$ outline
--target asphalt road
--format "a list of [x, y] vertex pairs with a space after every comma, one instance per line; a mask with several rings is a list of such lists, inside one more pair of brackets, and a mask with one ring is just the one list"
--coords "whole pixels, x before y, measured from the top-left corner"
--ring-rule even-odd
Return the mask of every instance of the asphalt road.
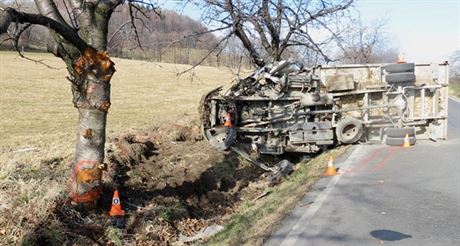
[[267, 241], [265, 245], [320, 245], [456, 245], [460, 245], [460, 102], [449, 100], [448, 140], [435, 143], [430, 141], [418, 141], [416, 145], [410, 148], [392, 147], [381, 145], [356, 145], [344, 156], [334, 163], [340, 168], [341, 174], [333, 177], [320, 179], [314, 186], [312, 192], [307, 193], [290, 215], [283, 221], [278, 229]]

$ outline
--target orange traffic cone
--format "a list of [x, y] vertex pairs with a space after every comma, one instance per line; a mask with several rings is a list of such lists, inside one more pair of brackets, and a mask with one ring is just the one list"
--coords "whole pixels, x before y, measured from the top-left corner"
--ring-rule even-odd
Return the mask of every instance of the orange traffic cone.
[[231, 118], [231, 114], [227, 112], [225, 119], [225, 121], [224, 126], [229, 127], [233, 126], [232, 125]]
[[411, 147], [411, 146], [408, 134], [406, 133], [404, 140], [403, 145], [402, 147], [406, 148]]
[[405, 63], [407, 62], [404, 60], [404, 57], [402, 53], [399, 53], [398, 56], [397, 64], [398, 62], [398, 64]]
[[116, 191], [115, 189], [113, 197], [112, 202], [111, 210], [109, 211], [109, 215], [113, 217], [117, 216], [121, 216], [125, 215], [125, 211], [123, 209], [122, 211], [121, 202], [119, 197], [119, 193], [117, 189]]
[[326, 171], [325, 170], [324, 176], [333, 176], [337, 174], [337, 167], [336, 169], [333, 165], [333, 158], [332, 155], [329, 159]]

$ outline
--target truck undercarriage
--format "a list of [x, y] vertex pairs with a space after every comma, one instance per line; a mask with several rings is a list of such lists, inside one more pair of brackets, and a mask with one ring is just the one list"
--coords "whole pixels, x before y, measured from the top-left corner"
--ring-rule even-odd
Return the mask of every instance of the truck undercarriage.
[[210, 92], [203, 97], [200, 107], [203, 135], [213, 147], [222, 150], [232, 148], [247, 153], [278, 155], [289, 152], [313, 153], [333, 145], [370, 141], [383, 142], [387, 137], [387, 129], [399, 129], [412, 128], [418, 139], [445, 139], [447, 135], [447, 106], [448, 64], [417, 64], [411, 63], [389, 64], [353, 65], [305, 68], [298, 64], [282, 61], [259, 69], [246, 78], [238, 80], [222, 94], [222, 86]]

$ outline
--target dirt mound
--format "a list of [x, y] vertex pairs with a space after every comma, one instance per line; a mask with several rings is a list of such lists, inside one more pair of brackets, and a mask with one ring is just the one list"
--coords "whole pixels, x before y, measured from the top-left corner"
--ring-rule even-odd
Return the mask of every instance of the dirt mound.
[[[263, 172], [242, 160], [235, 154], [218, 152], [210, 147], [207, 142], [201, 139], [198, 129], [182, 126], [172, 126], [165, 128], [156, 128], [122, 135], [110, 140], [107, 156], [110, 168], [105, 176], [105, 185], [95, 213], [85, 214], [81, 210], [66, 203], [58, 204], [49, 220], [58, 221], [67, 235], [75, 235], [66, 238], [72, 242], [82, 243], [87, 242], [105, 244], [110, 242], [114, 244], [157, 245], [168, 245], [179, 240], [180, 235], [191, 236], [210, 225], [219, 224], [236, 210], [241, 201], [254, 198], [261, 194], [268, 185], [263, 176]], [[127, 212], [125, 229], [120, 231], [113, 228], [106, 213], [109, 209], [114, 186], [119, 189], [123, 207]], [[42, 230], [52, 223], [42, 223], [42, 229], [38, 228], [35, 236], [28, 237], [32, 243], [35, 238], [48, 243], [54, 241], [43, 236]]]
[[232, 213], [240, 201], [249, 196], [257, 196], [257, 189], [247, 192], [248, 185], [252, 182], [259, 182], [261, 172], [248, 163], [242, 163], [236, 155], [222, 153], [213, 149], [201, 138], [198, 130], [181, 126], [172, 126], [168, 128], [155, 128], [148, 131], [123, 135], [113, 140], [109, 149], [108, 159], [111, 163], [111, 179], [121, 188], [123, 201], [130, 207], [137, 210], [130, 218], [127, 225], [128, 233], [141, 232], [145, 233], [137, 242], [170, 243], [178, 239], [178, 234], [189, 236], [210, 224], [220, 222], [223, 216]]

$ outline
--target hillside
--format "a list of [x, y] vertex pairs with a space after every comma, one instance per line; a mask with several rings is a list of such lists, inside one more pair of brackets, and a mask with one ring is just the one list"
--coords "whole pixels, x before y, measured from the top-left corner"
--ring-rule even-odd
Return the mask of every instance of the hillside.
[[[134, 23], [132, 21], [128, 5], [120, 5], [114, 12], [110, 20], [108, 32], [108, 43], [107, 48], [111, 56], [133, 59], [139, 59], [160, 62], [183, 64], [197, 64], [217, 43], [217, 38], [211, 33], [207, 33], [207, 28], [200, 22], [171, 10], [164, 9], [156, 11], [141, 7], [137, 9], [133, 9]], [[40, 50], [45, 51], [50, 43], [51, 39], [49, 32], [46, 28], [39, 26], [31, 26], [23, 32], [19, 41], [19, 50]], [[220, 64], [226, 64], [226, 59], [230, 59], [228, 55], [223, 54], [219, 59], [213, 54], [202, 64], [216, 66]], [[9, 39], [5, 34], [0, 37], [0, 50], [14, 50], [14, 44], [12, 39]], [[37, 12], [35, 5], [32, 1], [27, 0], [18, 2], [22, 11], [33, 13]], [[58, 0], [57, 5], [62, 15], [67, 22], [70, 23], [66, 8], [62, 0]], [[9, 6], [8, 2], [0, 2], [0, 7], [5, 7]], [[239, 57], [233, 58], [239, 61]], [[135, 26], [137, 30], [137, 35], [134, 27]]]

